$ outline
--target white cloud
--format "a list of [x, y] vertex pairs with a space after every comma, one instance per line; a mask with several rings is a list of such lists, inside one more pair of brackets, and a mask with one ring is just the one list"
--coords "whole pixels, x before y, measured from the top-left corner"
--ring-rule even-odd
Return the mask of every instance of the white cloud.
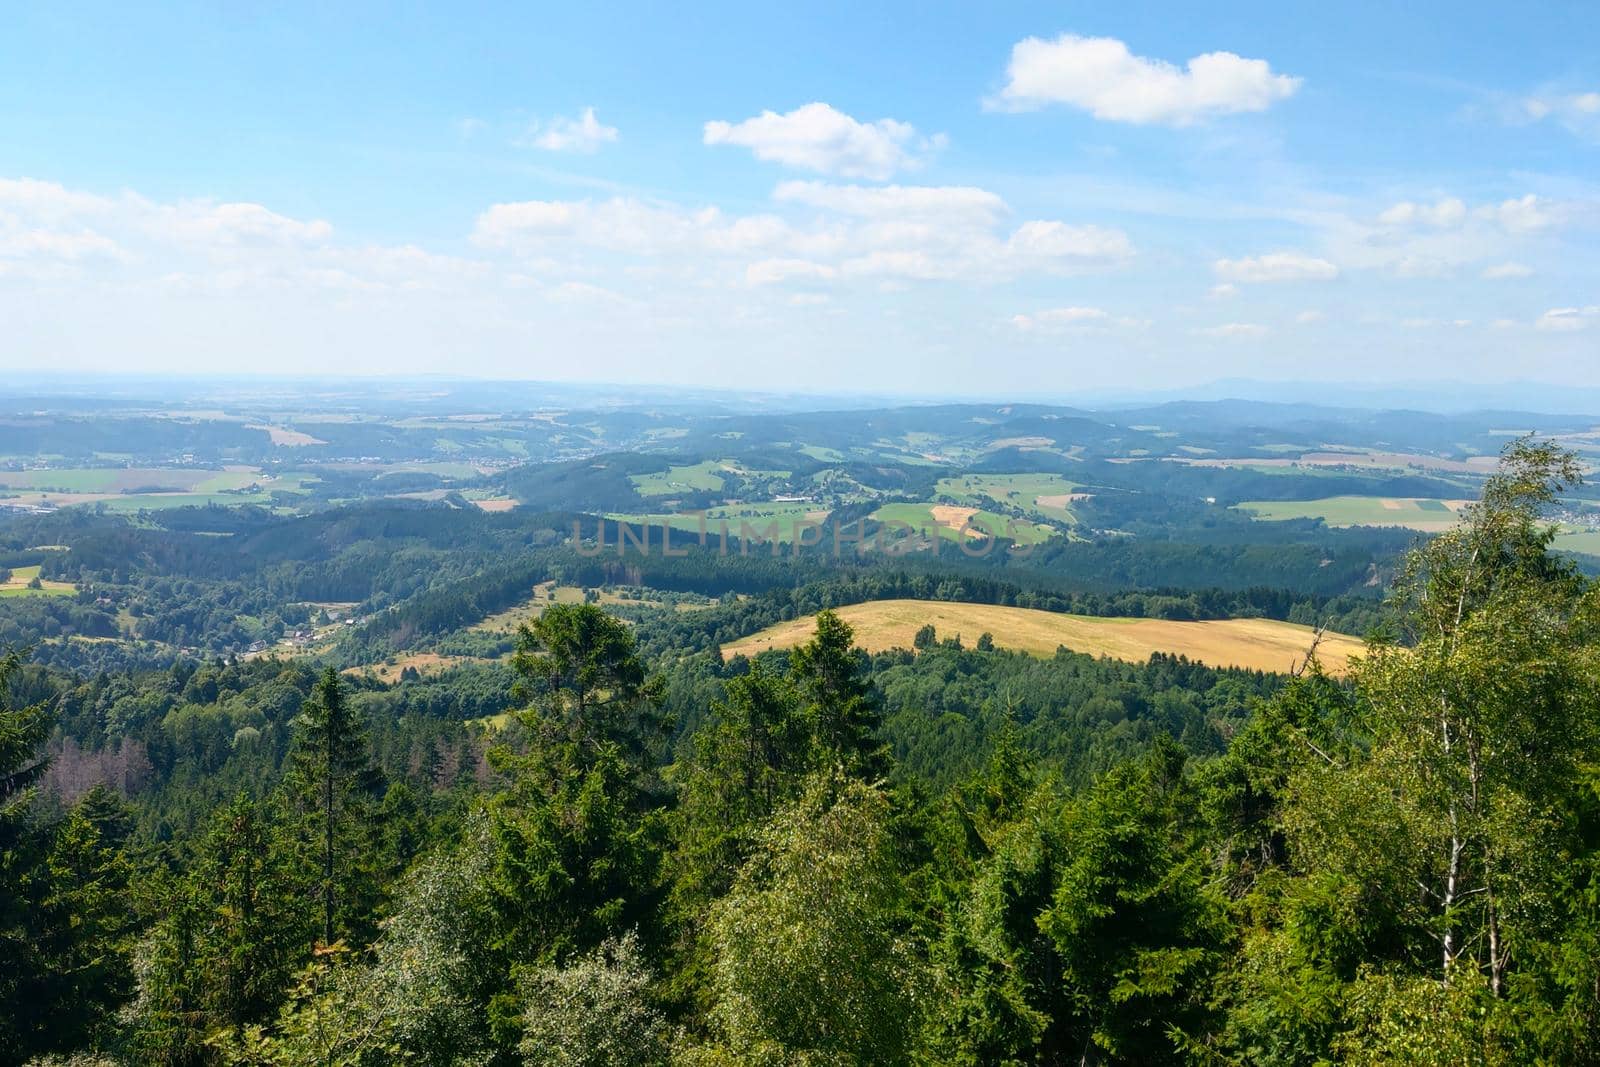
[[411, 245], [340, 245], [332, 225], [323, 220], [293, 218], [256, 203], [195, 200], [156, 202], [129, 191], [107, 198], [71, 190], [47, 181], [0, 180], [0, 266], [8, 279], [68, 286], [86, 299], [105, 299], [108, 293], [134, 300], [177, 294], [332, 291], [342, 295], [462, 288], [482, 281], [486, 272], [482, 263], [430, 253]]
[[1085, 109], [1099, 119], [1144, 124], [1188, 125], [1222, 114], [1263, 111], [1273, 103], [1293, 95], [1302, 79], [1273, 73], [1265, 60], [1243, 58], [1230, 52], [1211, 52], [1191, 58], [1183, 69], [1165, 61], [1133, 55], [1121, 40], [1065, 34], [1051, 41], [1030, 36], [1013, 46], [1005, 85], [993, 106], [1020, 110], [1056, 103]]
[[1019, 257], [1035, 261], [1060, 260], [1112, 263], [1125, 261], [1133, 256], [1134, 249], [1126, 234], [1119, 230], [1090, 225], [1069, 225], [1060, 221], [1035, 220], [1022, 223], [1007, 241], [1007, 251]]
[[924, 156], [944, 145], [944, 137], [921, 138], [912, 125], [887, 118], [863, 123], [823, 102], [812, 102], [783, 115], [769, 110], [742, 122], [710, 121], [704, 125], [703, 138], [706, 145], [734, 145], [749, 148], [758, 159], [796, 168], [845, 177], [885, 180], [902, 170], [920, 166]]
[[964, 186], [874, 186], [840, 185], [814, 181], [788, 181], [779, 184], [772, 195], [777, 202], [799, 203], [848, 215], [866, 217], [919, 217], [949, 220], [956, 218], [987, 224], [1006, 214], [1006, 205], [998, 195], [980, 188]]
[[1533, 323], [1536, 329], [1548, 332], [1570, 332], [1586, 329], [1593, 325], [1600, 316], [1600, 306], [1589, 306], [1582, 308], [1558, 308], [1547, 310]]
[[1383, 224], [1400, 226], [1413, 225], [1423, 225], [1439, 228], [1448, 228], [1459, 226], [1467, 218], [1467, 206], [1461, 199], [1451, 197], [1442, 199], [1431, 205], [1403, 201], [1380, 213], [1379, 220]]
[[781, 201], [815, 206], [825, 214], [798, 226], [774, 215], [726, 216], [714, 207], [692, 209], [622, 197], [601, 201], [533, 201], [494, 205], [478, 218], [472, 239], [479, 247], [550, 256], [563, 247], [652, 256], [678, 255], [684, 269], [693, 269], [696, 255], [724, 258], [751, 257], [756, 261], [739, 266], [746, 284], [777, 284], [788, 280], [863, 277], [995, 282], [1027, 273], [1060, 274], [1117, 267], [1134, 256], [1134, 246], [1123, 231], [1092, 225], [1074, 225], [1055, 220], [1028, 220], [1006, 235], [998, 230], [1002, 201], [984, 190], [906, 187], [876, 189], [808, 183], [784, 183], [773, 194]]
[[1240, 291], [1237, 285], [1230, 283], [1219, 283], [1211, 287], [1208, 294], [1211, 299], [1229, 299], [1237, 296]]
[[1031, 315], [1019, 314], [1012, 317], [1011, 322], [1017, 329], [1027, 331], [1039, 327], [1062, 327], [1066, 328], [1105, 325], [1110, 319], [1110, 314], [1101, 308], [1071, 306], [1046, 309], [1036, 312]]
[[1280, 252], [1238, 259], [1218, 259], [1213, 265], [1215, 273], [1228, 281], [1250, 283], [1313, 281], [1325, 281], [1337, 278], [1339, 273], [1337, 266], [1327, 260], [1292, 252]]
[[1569, 91], [1549, 90], [1521, 98], [1506, 109], [1506, 118], [1513, 123], [1555, 121], [1573, 133], [1588, 137], [1600, 137], [1600, 91]]
[[1497, 205], [1486, 205], [1477, 210], [1479, 216], [1495, 222], [1511, 233], [1528, 233], [1548, 228], [1557, 222], [1557, 210], [1554, 205], [1531, 193], [1519, 198], [1509, 199]]
[[1308, 309], [1297, 314], [1294, 321], [1299, 324], [1306, 325], [1317, 323], [1325, 320], [1325, 315], [1322, 311], [1313, 309]]
[[617, 197], [602, 201], [530, 201], [495, 204], [479, 216], [472, 235], [473, 242], [483, 248], [544, 249], [565, 244], [639, 254], [658, 254], [694, 251], [720, 253], [746, 252], [782, 246], [792, 235], [789, 226], [770, 214], [730, 219], [714, 207], [689, 210], [674, 205], [649, 203], [635, 198]]
[[113, 209], [115, 201], [98, 196], [69, 190], [59, 184], [28, 178], [0, 179], [0, 209], [11, 209], [40, 221], [58, 221], [63, 218], [97, 214]]
[[302, 221], [279, 214], [255, 203], [232, 203], [182, 202], [176, 205], [154, 208], [150, 224], [153, 230], [183, 241], [220, 246], [263, 245], [300, 245], [324, 242], [333, 234], [332, 225], [322, 220]]
[[599, 123], [594, 107], [586, 107], [576, 119], [558, 116], [546, 122], [535, 122], [526, 133], [522, 143], [547, 151], [592, 154], [605, 144], [617, 142], [619, 135], [617, 128]]
[[1246, 323], [1229, 323], [1214, 326], [1194, 328], [1191, 333], [1200, 336], [1225, 339], [1256, 338], [1262, 337], [1270, 333], [1269, 327], [1260, 324]]
[[780, 284], [792, 280], [805, 280], [826, 281], [837, 277], [838, 269], [832, 266], [801, 259], [785, 258], [771, 258], [752, 263], [746, 269], [746, 281], [752, 285]]
[[1399, 325], [1408, 329], [1429, 329], [1445, 327], [1462, 328], [1470, 327], [1473, 320], [1465, 319], [1446, 320], [1421, 317], [1402, 319]]
[[596, 303], [614, 304], [626, 302], [625, 298], [610, 289], [589, 283], [576, 281], [567, 281], [558, 284], [545, 291], [545, 298], [557, 303], [573, 304]]
[[1534, 272], [1531, 268], [1521, 263], [1508, 261], [1486, 267], [1481, 273], [1482, 278], [1490, 280], [1520, 279], [1532, 276]]

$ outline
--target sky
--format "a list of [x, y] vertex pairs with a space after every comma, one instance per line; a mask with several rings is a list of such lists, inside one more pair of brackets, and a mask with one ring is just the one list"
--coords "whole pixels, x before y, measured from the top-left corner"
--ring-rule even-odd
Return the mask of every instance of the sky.
[[608, 5], [129, 4], [10, 5], [0, 37], [0, 370], [89, 372], [446, 375], [917, 395], [1071, 395], [1075, 390], [1170, 389], [1219, 379], [1496, 382], [1517, 379], [1600, 386], [1600, 12], [1592, 3], [994, 3], [618, 4]]

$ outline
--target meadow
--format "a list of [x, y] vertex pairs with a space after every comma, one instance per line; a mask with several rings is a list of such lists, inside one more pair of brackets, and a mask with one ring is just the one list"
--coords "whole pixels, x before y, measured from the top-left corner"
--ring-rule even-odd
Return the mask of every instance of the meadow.
[[[764, 535], [770, 527], [776, 527], [776, 540], [791, 544], [795, 539], [795, 526], [804, 523], [823, 523], [830, 512], [809, 502], [786, 502], [727, 505], [705, 509], [703, 523], [709, 541], [718, 538], [723, 524], [727, 525], [729, 538], [738, 538], [742, 524], [746, 524]], [[652, 545], [660, 546], [660, 526], [698, 535], [702, 528], [701, 512], [686, 513], [612, 514], [606, 517], [613, 523], [626, 523], [636, 527], [647, 525], [655, 528], [650, 534]], [[607, 529], [608, 544], [614, 544], [617, 533], [614, 524]]]
[[1558, 550], [1600, 556], [1600, 530], [1579, 529], [1567, 527], [1562, 529], [1557, 536], [1553, 547]]
[[40, 588], [31, 588], [30, 583], [39, 577], [41, 567], [37, 565], [13, 568], [8, 580], [0, 584], [0, 597], [51, 596], [70, 596], [76, 594], [76, 586], [71, 583], [40, 579]]
[[640, 496], [662, 496], [692, 491], [717, 492], [724, 487], [724, 473], [739, 473], [732, 461], [712, 459], [692, 465], [670, 467], [667, 471], [629, 476]]
[[[980, 529], [996, 536], [1008, 537], [1019, 545], [1035, 545], [1045, 542], [1057, 532], [1051, 527], [1003, 515], [971, 506], [930, 503], [898, 503], [884, 505], [873, 512], [871, 518], [881, 523], [902, 522], [919, 531], [935, 531], [945, 540], [955, 541], [960, 538], [963, 525], [975, 531]], [[978, 539], [982, 535], [968, 534], [969, 538]]]
[[[910, 647], [919, 628], [932, 623], [940, 640], [958, 636], [970, 648], [982, 633], [990, 633], [996, 646], [1051, 657], [1059, 649], [1141, 663], [1155, 653], [1179, 654], [1212, 666], [1286, 672], [1302, 661], [1314, 638], [1311, 627], [1269, 619], [1185, 621], [1119, 617], [1093, 617], [998, 605], [895, 599], [851, 605], [837, 609], [837, 614], [854, 628], [856, 644], [871, 652]], [[781, 623], [722, 647], [724, 658], [792, 647], [808, 639], [815, 627], [813, 616]], [[1364, 652], [1364, 642], [1348, 635], [1325, 633], [1317, 655], [1330, 674], [1344, 674], [1350, 657]]]
[[980, 505], [988, 498], [1017, 508], [1030, 515], [1069, 524], [1077, 522], [1070, 504], [1088, 495], [1079, 492], [1081, 487], [1057, 474], [969, 474], [940, 479], [935, 488], [937, 493], [968, 504]]
[[1458, 511], [1470, 501], [1461, 499], [1391, 498], [1356, 496], [1337, 496], [1327, 498], [1298, 501], [1242, 501], [1237, 507], [1259, 519], [1273, 521], [1302, 518], [1321, 518], [1329, 527], [1375, 526], [1402, 527], [1435, 534], [1450, 529], [1458, 522]]
[[109, 512], [127, 513], [150, 509], [212, 505], [271, 504], [273, 491], [302, 493], [315, 476], [301, 473], [268, 474], [249, 466], [218, 469], [109, 467], [105, 468], [66, 468], [0, 472], [0, 506], [64, 507], [102, 503]]

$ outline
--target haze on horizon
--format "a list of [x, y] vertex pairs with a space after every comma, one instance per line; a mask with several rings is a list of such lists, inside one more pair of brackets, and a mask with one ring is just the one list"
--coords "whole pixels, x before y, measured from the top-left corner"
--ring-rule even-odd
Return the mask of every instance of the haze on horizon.
[[727, 3], [669, 12], [638, 5], [602, 23], [585, 10], [283, 8], [253, 16], [194, 7], [18, 9], [0, 45], [0, 365], [11, 371], [420, 375], [740, 387], [760, 390], [992, 396], [1176, 389], [1231, 378], [1379, 383], [1540, 381], [1600, 387], [1600, 23], [1585, 3], [1362, 5], [1316, 15], [1269, 5], [1066, 12], [1044, 4], [777, 11]]

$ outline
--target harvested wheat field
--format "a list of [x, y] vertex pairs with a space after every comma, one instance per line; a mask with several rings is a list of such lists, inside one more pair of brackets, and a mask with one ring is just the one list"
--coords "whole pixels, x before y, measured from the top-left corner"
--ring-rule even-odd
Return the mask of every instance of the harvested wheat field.
[[[927, 623], [935, 626], [940, 641], [959, 634], [969, 648], [983, 632], [990, 632], [996, 645], [1042, 656], [1053, 655], [1060, 645], [1077, 652], [1141, 663], [1157, 652], [1177, 654], [1214, 666], [1286, 672], [1302, 660], [1314, 636], [1310, 627], [1275, 620], [1249, 619], [1194, 621], [1093, 617], [1006, 606], [898, 599], [852, 605], [837, 609], [837, 614], [854, 628], [856, 644], [872, 652], [911, 647], [917, 630]], [[814, 628], [813, 616], [776, 625], [722, 648], [724, 657], [792, 647], [808, 639]], [[1329, 673], [1344, 674], [1348, 668], [1348, 657], [1364, 652], [1364, 642], [1348, 635], [1325, 633], [1317, 655]]]

